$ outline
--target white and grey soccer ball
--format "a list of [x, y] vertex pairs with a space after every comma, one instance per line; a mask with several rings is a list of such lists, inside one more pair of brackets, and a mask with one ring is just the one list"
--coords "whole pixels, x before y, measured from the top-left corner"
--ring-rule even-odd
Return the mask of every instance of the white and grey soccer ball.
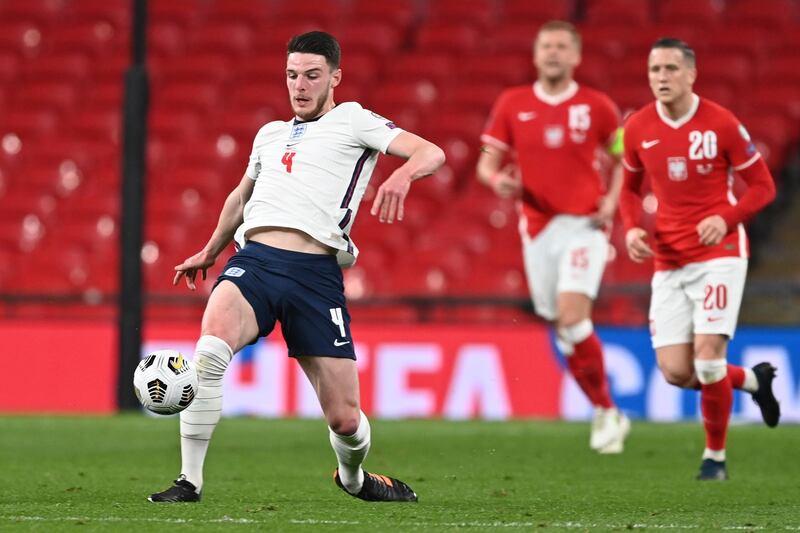
[[194, 363], [175, 350], [159, 350], [147, 354], [138, 365], [134, 374], [133, 381], [135, 393], [142, 405], [151, 412], [164, 415], [178, 413], [190, 405], [194, 398], [198, 389], [198, 376]]

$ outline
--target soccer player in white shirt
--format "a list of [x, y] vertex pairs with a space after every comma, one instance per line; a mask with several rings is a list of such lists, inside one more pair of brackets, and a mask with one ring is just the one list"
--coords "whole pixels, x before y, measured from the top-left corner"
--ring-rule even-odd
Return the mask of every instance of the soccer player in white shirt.
[[216, 229], [203, 249], [176, 267], [175, 285], [183, 278], [193, 291], [198, 272], [205, 279], [207, 270], [235, 236], [243, 247], [228, 262], [207, 303], [194, 358], [201, 383], [195, 401], [181, 414], [181, 473], [173, 486], [148, 498], [155, 502], [199, 501], [203, 484], [203, 465], [211, 435], [219, 419], [222, 405], [222, 377], [234, 353], [269, 333], [279, 321], [290, 355], [296, 358], [317, 393], [338, 462], [334, 477], [336, 484], [348, 494], [368, 501], [417, 501], [415, 492], [400, 480], [366, 472], [360, 467], [370, 447], [370, 425], [360, 408], [358, 376], [343, 289], [341, 267], [353, 264], [359, 251], [348, 235], [379, 151], [408, 159], [379, 187], [370, 212], [386, 223], [403, 220], [404, 202], [412, 181], [434, 173], [446, 160], [442, 149], [352, 102], [334, 104], [334, 89], [341, 82], [340, 48], [333, 35], [316, 31], [293, 37], [288, 44], [286, 79], [294, 120], [269, 122], [257, 133], [246, 174], [225, 201]]

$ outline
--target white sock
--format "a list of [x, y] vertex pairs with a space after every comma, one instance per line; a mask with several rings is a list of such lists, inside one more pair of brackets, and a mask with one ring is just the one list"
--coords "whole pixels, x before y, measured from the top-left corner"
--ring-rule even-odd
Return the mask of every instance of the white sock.
[[205, 334], [197, 342], [194, 359], [198, 371], [199, 385], [195, 399], [180, 415], [181, 456], [182, 460], [181, 472], [187, 480], [196, 486], [199, 493], [203, 483], [203, 466], [211, 436], [221, 416], [223, 391], [222, 380], [225, 371], [233, 355], [232, 349], [220, 338]]
[[758, 391], [758, 382], [755, 374], [751, 368], [743, 368], [745, 376], [744, 383], [743, 381], [742, 389], [748, 392], [752, 393]]
[[705, 448], [703, 454], [702, 459], [711, 459], [715, 461], [722, 462], [726, 461], [726, 454], [725, 449], [719, 450], [712, 450], [708, 448]]
[[370, 448], [370, 427], [368, 419], [364, 413], [360, 411], [360, 420], [359, 427], [353, 435], [340, 435], [329, 429], [330, 442], [337, 457], [340, 480], [349, 493], [356, 494], [361, 490], [364, 478], [361, 466]]

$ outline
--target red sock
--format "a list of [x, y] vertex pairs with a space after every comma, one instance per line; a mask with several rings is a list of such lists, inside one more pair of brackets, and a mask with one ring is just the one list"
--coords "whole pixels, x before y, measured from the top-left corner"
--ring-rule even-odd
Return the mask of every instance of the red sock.
[[727, 375], [729, 376], [731, 383], [733, 389], [742, 389], [745, 379], [745, 372], [743, 367], [727, 364]]
[[706, 436], [706, 448], [713, 450], [721, 450], [725, 449], [727, 429], [733, 401], [733, 390], [730, 377], [726, 375], [723, 379], [715, 383], [701, 385], [701, 408]]
[[605, 373], [602, 346], [597, 335], [593, 332], [589, 337], [574, 346], [574, 353], [566, 358], [569, 369], [578, 384], [593, 405], [604, 408], [609, 408], [615, 406], [610, 396], [607, 378]]

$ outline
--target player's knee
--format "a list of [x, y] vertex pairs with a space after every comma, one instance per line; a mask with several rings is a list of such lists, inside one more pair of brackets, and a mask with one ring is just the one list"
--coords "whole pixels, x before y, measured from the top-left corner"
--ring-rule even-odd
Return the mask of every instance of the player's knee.
[[199, 339], [196, 346], [194, 361], [200, 379], [215, 380], [221, 380], [233, 355], [232, 347], [222, 338], [208, 334], [203, 334]]
[[724, 359], [696, 359], [694, 365], [698, 380], [702, 384], [706, 385], [713, 384], [725, 379], [727, 372], [727, 361]]
[[329, 426], [332, 431], [340, 435], [351, 435], [355, 434], [359, 427], [361, 416], [359, 409], [353, 409], [329, 415], [327, 421]]
[[561, 319], [559, 319], [558, 336], [562, 341], [573, 346], [582, 342], [591, 336], [593, 332], [593, 324], [591, 320], [585, 318], [574, 323], [567, 325], [562, 325]]
[[694, 368], [685, 368], [675, 366], [677, 367], [661, 367], [662, 374], [667, 382], [672, 385], [683, 388], [689, 387], [694, 378]]

